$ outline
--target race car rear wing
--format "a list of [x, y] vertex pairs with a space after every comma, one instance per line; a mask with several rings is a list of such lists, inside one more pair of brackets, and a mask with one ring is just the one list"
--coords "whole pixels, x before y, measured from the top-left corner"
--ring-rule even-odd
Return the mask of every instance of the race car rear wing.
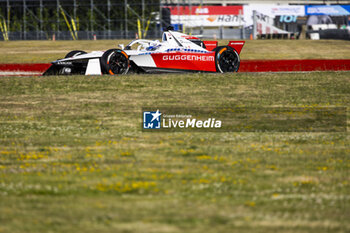
[[[245, 43], [245, 41], [231, 41], [228, 43], [228, 47], [229, 46], [236, 50], [239, 55]], [[206, 45], [205, 46], [208, 51], [212, 51], [214, 49], [218, 46], [218, 41], [204, 41], [202, 42]]]
[[237, 51], [237, 52], [239, 55], [245, 43], [245, 41], [231, 41], [228, 43], [228, 47], [229, 46], [233, 48]]
[[214, 49], [218, 46], [218, 41], [203, 41], [203, 44], [204, 42], [206, 48], [208, 51], [212, 51]]

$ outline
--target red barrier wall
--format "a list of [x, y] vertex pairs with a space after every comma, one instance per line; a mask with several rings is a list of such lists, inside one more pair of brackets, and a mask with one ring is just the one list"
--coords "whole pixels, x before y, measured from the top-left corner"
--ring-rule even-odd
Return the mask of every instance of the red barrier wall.
[[0, 71], [19, 71], [36, 72], [43, 72], [48, 69], [51, 65], [52, 64], [42, 63], [29, 63], [25, 64], [0, 64]]
[[[239, 72], [289, 72], [312, 71], [350, 71], [350, 59], [340, 59], [336, 60], [242, 60], [240, 67]], [[12, 72], [10, 71], [35, 72], [41, 73], [49, 68], [51, 64], [41, 63], [37, 64], [31, 63], [26, 64], [0, 64], [0, 72], [3, 71]]]
[[350, 59], [339, 59], [337, 60], [242, 60], [240, 65], [239, 72], [288, 72], [309, 71], [333, 71], [350, 70]]

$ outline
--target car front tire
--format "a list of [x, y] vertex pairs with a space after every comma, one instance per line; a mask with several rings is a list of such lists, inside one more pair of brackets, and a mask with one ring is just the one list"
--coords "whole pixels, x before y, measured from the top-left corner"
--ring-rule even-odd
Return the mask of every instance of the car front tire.
[[124, 74], [128, 73], [130, 66], [130, 62], [128, 56], [123, 50], [117, 49], [111, 49], [109, 50], [108, 50], [102, 55], [101, 60], [101, 64], [102, 72], [105, 74], [115, 75]]
[[216, 51], [215, 58], [216, 68], [217, 72], [221, 73], [232, 72], [237, 72], [239, 68], [240, 64], [240, 59], [238, 53], [232, 47], [228, 46], [221, 46], [214, 49], [215, 53]]

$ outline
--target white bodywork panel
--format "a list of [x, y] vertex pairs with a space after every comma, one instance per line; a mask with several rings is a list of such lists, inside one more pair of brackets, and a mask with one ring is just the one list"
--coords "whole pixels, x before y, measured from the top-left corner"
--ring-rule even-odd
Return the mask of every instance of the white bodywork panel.
[[135, 64], [140, 65], [140, 64], [144, 67], [156, 67], [156, 65], [151, 55], [140, 55], [138, 56], [130, 56], [130, 60], [135, 62]]
[[101, 70], [100, 59], [98, 58], [94, 58], [96, 59], [89, 59], [87, 67], [85, 74], [86, 75], [100, 75], [102, 74]]
[[89, 59], [98, 58], [102, 57], [102, 56], [104, 53], [104, 51], [94, 51], [89, 53], [76, 56], [62, 59], [59, 60], [63, 62], [65, 61], [69, 61], [78, 60]]

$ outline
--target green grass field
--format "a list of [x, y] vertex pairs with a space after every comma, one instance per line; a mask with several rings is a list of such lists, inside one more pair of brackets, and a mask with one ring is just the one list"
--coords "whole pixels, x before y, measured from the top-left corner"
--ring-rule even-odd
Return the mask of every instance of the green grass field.
[[[317, 41], [305, 40], [248, 40], [243, 48], [241, 55], [241, 60], [258, 59], [343, 59], [350, 59], [350, 41], [332, 40], [321, 40]], [[90, 41], [87, 40], [83, 41], [16, 41], [0, 42], [0, 63], [47, 63], [57, 59], [62, 58], [71, 50], [85, 50], [88, 52], [93, 51], [106, 50], [111, 48], [115, 48], [122, 43], [126, 44], [130, 41], [120, 40], [106, 40]], [[229, 42], [226, 40], [220, 40], [219, 45], [225, 45]]]
[[277, 74], [243, 74], [128, 75], [121, 77], [87, 77], [83, 76], [0, 78], [0, 232], [12, 233], [67, 232], [165, 232], [169, 233], [196, 232], [200, 233], [251, 232], [303, 233], [308, 232], [350, 232], [350, 203], [350, 149], [348, 132], [327, 133], [237, 132], [204, 132], [150, 133], [140, 132], [142, 106], [207, 107], [224, 106], [229, 104], [241, 106], [286, 106], [295, 107], [350, 106], [350, 76], [348, 72], [315, 72], [311, 73]]

